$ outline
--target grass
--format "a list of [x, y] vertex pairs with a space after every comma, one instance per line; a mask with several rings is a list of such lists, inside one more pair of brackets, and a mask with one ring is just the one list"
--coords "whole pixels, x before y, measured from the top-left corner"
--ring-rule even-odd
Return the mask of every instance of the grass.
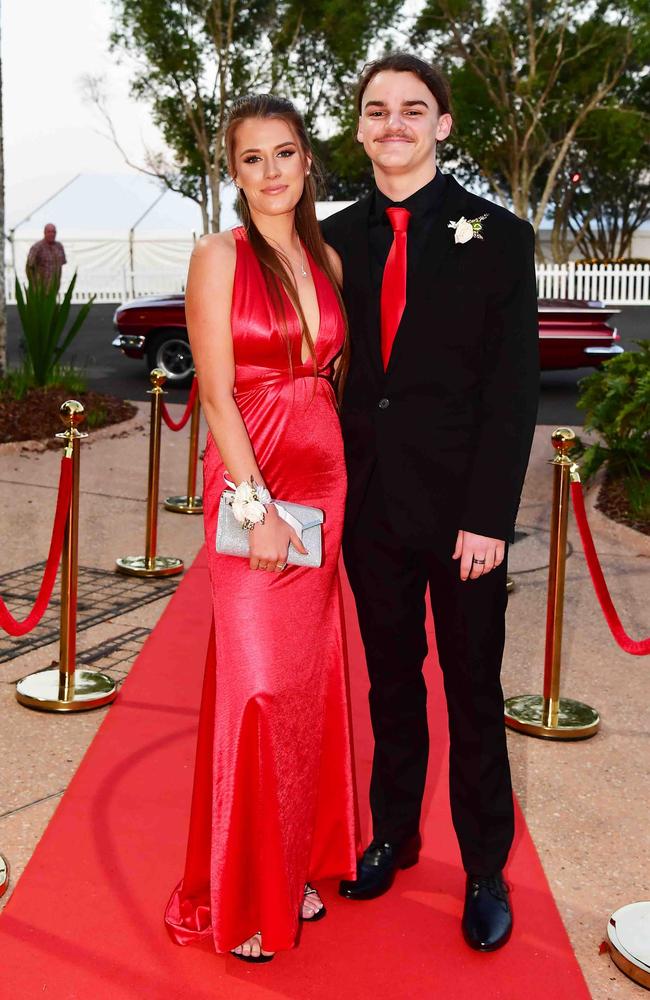
[[[29, 364], [26, 360], [20, 367], [7, 370], [5, 377], [0, 378], [0, 398], [4, 398], [19, 401], [23, 399], [28, 391], [36, 385], [33, 373]], [[82, 371], [71, 365], [62, 364], [54, 367], [47, 382], [48, 387], [64, 389], [72, 394], [84, 393], [87, 389], [87, 380]]]

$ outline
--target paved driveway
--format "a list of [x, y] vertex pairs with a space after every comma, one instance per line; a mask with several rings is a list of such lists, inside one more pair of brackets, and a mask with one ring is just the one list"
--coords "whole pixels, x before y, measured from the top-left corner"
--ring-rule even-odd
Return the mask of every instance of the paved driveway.
[[[110, 344], [113, 337], [112, 318], [116, 305], [95, 305], [87, 321], [65, 359], [87, 369], [90, 388], [134, 400], [144, 400], [149, 386], [145, 364], [125, 357]], [[582, 424], [583, 416], [576, 408], [577, 391], [576, 384], [581, 377], [590, 373], [590, 368], [572, 371], [546, 372], [541, 375], [541, 398], [538, 423], [576, 426]], [[650, 307], [624, 307], [617, 321], [625, 349], [634, 349], [633, 340], [650, 338]], [[16, 363], [19, 358], [19, 325], [16, 307], [10, 306], [8, 310], [9, 338], [9, 364]], [[170, 389], [169, 401], [183, 401], [186, 397], [186, 390]]]

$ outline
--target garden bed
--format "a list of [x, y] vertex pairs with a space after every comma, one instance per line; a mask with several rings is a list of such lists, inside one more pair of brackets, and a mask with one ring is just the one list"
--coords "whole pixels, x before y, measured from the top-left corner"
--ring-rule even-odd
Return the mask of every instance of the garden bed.
[[598, 495], [595, 507], [612, 520], [632, 528], [642, 533], [650, 536], [650, 519], [641, 519], [631, 511], [624, 480], [620, 479], [605, 478]]
[[80, 424], [80, 430], [88, 431], [123, 422], [135, 416], [138, 409], [130, 403], [113, 396], [91, 391], [73, 392], [63, 387], [50, 386], [29, 388], [20, 400], [4, 395], [0, 396], [0, 443], [46, 440], [48, 447], [60, 448], [60, 441], [54, 440], [54, 434], [65, 429], [60, 414], [61, 404], [72, 397], [84, 405], [86, 419]]

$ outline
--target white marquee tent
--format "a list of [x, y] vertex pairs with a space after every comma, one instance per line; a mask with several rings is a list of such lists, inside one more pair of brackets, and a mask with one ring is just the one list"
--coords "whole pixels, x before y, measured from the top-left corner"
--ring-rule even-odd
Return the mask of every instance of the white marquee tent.
[[[6, 244], [7, 292], [9, 300], [13, 300], [14, 269], [20, 279], [24, 278], [26, 258], [31, 244], [42, 238], [44, 225], [51, 222], [57, 226], [57, 238], [63, 243], [68, 261], [63, 274], [64, 283], [77, 270], [76, 299], [95, 293], [98, 300], [115, 301], [138, 294], [181, 291], [184, 285], [188, 262], [194, 243], [202, 231], [200, 211], [193, 201], [167, 189], [153, 179], [137, 173], [125, 174], [81, 174], [57, 186], [43, 198], [22, 190], [20, 199], [7, 192], [8, 240]], [[221, 228], [229, 228], [237, 224], [233, 184], [225, 184], [222, 190]], [[323, 217], [341, 207], [343, 203], [325, 203], [319, 206], [319, 216]]]

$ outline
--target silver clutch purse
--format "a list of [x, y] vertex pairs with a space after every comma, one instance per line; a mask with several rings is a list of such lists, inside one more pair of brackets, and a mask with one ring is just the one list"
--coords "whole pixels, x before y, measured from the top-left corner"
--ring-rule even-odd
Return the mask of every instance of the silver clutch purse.
[[[325, 515], [320, 509], [285, 501], [273, 501], [281, 518], [284, 510], [294, 519], [300, 523], [302, 530], [302, 542], [307, 551], [307, 555], [298, 552], [292, 544], [289, 545], [287, 560], [288, 565], [312, 567], [320, 567], [322, 562], [322, 525]], [[224, 490], [220, 500], [216, 537], [216, 551], [221, 554], [249, 558], [249, 532], [235, 518], [231, 505], [234, 491]]]

